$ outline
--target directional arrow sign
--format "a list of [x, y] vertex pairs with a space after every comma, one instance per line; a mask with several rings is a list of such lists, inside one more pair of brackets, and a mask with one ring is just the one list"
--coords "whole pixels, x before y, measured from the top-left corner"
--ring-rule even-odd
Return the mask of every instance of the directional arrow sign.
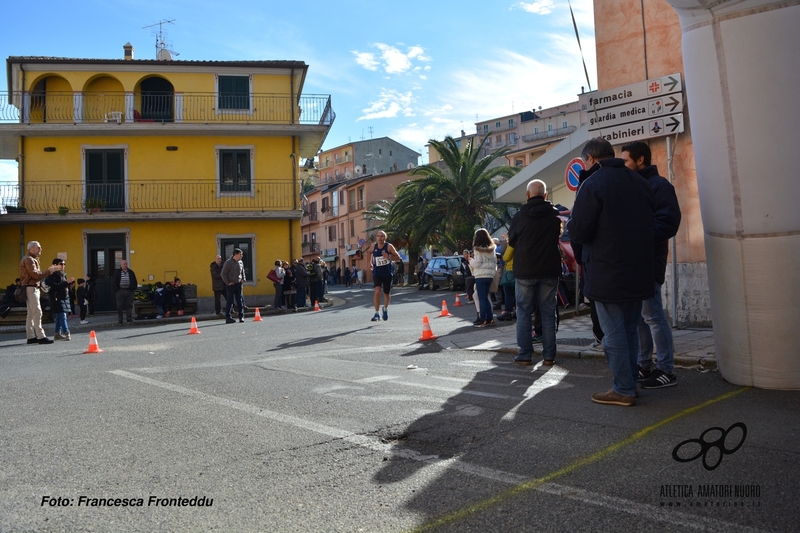
[[589, 132], [600, 130], [603, 134], [605, 129], [613, 126], [641, 121], [649, 117], [663, 117], [683, 111], [683, 96], [681, 92], [664, 97], [660, 97], [608, 108], [599, 111], [589, 110], [588, 115]]
[[684, 118], [682, 113], [659, 118], [643, 120], [638, 122], [631, 123], [610, 127], [604, 127], [600, 132], [600, 136], [608, 141], [613, 145], [619, 145], [638, 140], [642, 140], [664, 136], [682, 132], [684, 131]]
[[636, 83], [607, 90], [591, 92], [580, 95], [581, 110], [586, 112], [624, 105], [659, 96], [663, 97], [673, 93], [679, 93], [683, 90], [681, 73], [673, 74]]

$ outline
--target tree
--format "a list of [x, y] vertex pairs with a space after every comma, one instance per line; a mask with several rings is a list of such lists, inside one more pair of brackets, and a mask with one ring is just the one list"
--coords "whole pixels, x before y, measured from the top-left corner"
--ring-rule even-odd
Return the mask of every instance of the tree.
[[463, 152], [453, 138], [449, 136], [442, 141], [430, 140], [429, 144], [438, 151], [445, 168], [430, 164], [414, 168], [408, 174], [421, 177], [398, 186], [397, 200], [393, 204], [390, 219], [394, 216], [407, 220], [409, 211], [414, 214], [414, 228], [410, 233], [423, 238], [429, 244], [439, 244], [455, 252], [471, 247], [475, 226], [482, 226], [487, 214], [501, 219], [502, 213], [493, 205], [495, 185], [491, 179], [498, 177], [509, 178], [518, 172], [519, 168], [506, 165], [489, 168], [492, 163], [506, 153], [507, 149], [501, 149], [479, 159], [480, 152], [488, 136], [476, 147], [470, 143]]

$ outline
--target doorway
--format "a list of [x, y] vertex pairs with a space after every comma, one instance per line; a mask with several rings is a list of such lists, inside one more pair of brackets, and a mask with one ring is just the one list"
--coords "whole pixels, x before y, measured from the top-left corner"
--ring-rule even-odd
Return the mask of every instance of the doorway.
[[119, 267], [122, 260], [127, 259], [126, 252], [126, 235], [122, 233], [110, 233], [106, 234], [87, 234], [88, 270], [95, 282], [97, 295], [94, 307], [96, 311], [112, 311], [116, 310], [115, 296], [112, 287], [114, 273]]

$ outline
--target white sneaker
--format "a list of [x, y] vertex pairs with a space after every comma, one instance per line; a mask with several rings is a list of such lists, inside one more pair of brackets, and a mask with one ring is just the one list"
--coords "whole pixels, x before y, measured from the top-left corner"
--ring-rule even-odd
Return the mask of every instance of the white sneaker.
[[88, 320], [82, 320], [81, 319], [80, 324], [84, 324], [84, 325], [89, 323]]
[[160, 319], [164, 317], [161, 315], [157, 315], [157, 317], [155, 318]]

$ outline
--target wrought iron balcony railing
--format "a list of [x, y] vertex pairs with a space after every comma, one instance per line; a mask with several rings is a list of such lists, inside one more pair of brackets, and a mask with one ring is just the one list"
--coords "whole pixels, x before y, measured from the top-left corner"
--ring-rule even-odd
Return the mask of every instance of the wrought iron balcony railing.
[[16, 183], [0, 183], [0, 207], [10, 213], [24, 211], [28, 213], [44, 214], [57, 213], [66, 209], [71, 213], [99, 211], [133, 213], [222, 212], [251, 212], [299, 209], [298, 187], [290, 180], [260, 180], [239, 184], [227, 184], [214, 181], [140, 181], [132, 180], [125, 184], [115, 184], [26, 182], [22, 188]]
[[545, 131], [528, 135], [523, 135], [521, 138], [522, 141], [528, 143], [544, 139], [571, 134], [573, 132], [577, 130], [577, 126], [569, 126], [565, 128], [559, 128], [552, 130]]
[[197, 93], [193, 92], [158, 94], [144, 94], [129, 92], [47, 92], [13, 92], [0, 94], [0, 123], [51, 124], [105, 123], [120, 124], [151, 122], [199, 123], [208, 124], [229, 123], [331, 125], [335, 118], [329, 95], [311, 95], [296, 97], [283, 94], [261, 94], [257, 93], [235, 98], [223, 96], [217, 93]]

